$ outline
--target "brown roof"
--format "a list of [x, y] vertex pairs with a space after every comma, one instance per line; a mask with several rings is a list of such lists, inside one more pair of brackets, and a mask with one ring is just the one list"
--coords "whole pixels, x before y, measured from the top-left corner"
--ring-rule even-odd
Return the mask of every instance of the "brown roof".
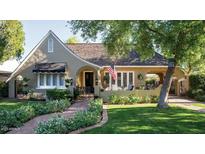
[[[102, 43], [76, 43], [74, 44], [66, 44], [68, 48], [70, 48], [75, 54], [84, 59], [90, 62], [100, 66], [105, 66], [112, 65], [113, 63], [110, 57], [111, 56], [108, 56], [106, 48], [104, 47]], [[134, 51], [131, 51], [128, 55], [128, 57], [125, 57], [118, 59], [115, 65], [119, 65], [128, 66], [128, 65], [137, 66], [143, 65], [150, 66], [157, 65], [162, 66], [167, 65], [168, 62], [167, 61], [163, 56], [157, 53], [150, 59], [145, 61], [141, 61], [138, 53]]]

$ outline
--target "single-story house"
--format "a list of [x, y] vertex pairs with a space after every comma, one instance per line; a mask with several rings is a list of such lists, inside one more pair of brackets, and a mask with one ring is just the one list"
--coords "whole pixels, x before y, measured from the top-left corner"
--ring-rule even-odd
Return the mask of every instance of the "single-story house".
[[[168, 61], [161, 54], [157, 53], [150, 59], [142, 62], [139, 55], [135, 51], [131, 51], [127, 57], [119, 58], [113, 62], [113, 59], [108, 55], [105, 47], [100, 43], [83, 43], [67, 44], [63, 42], [51, 31], [49, 31], [20, 64], [10, 76], [7, 81], [9, 82], [9, 97], [13, 98], [17, 97], [17, 81], [20, 77], [29, 79], [28, 83], [28, 87], [36, 93], [42, 94], [42, 96], [46, 94], [46, 90], [54, 88], [65, 89], [65, 79], [72, 79], [72, 84], [70, 87], [72, 91], [73, 88], [77, 88], [83, 93], [93, 93], [98, 96], [107, 97], [113, 92], [123, 94], [137, 93], [140, 95], [158, 95], [168, 66]], [[176, 67], [172, 83], [171, 92], [176, 95], [184, 94], [188, 89], [188, 79], [180, 68]], [[154, 88], [150, 88], [148, 83], [146, 86], [146, 81], [149, 76], [153, 77], [157, 77]], [[113, 66], [116, 73], [116, 80], [113, 80], [108, 70], [109, 66]]]

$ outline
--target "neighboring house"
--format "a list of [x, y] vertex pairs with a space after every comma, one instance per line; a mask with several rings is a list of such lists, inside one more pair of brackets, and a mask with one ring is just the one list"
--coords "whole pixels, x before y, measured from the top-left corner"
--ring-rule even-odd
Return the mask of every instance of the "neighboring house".
[[[152, 91], [150, 94], [158, 95], [167, 69], [168, 61], [161, 55], [156, 52], [154, 57], [145, 61], [140, 61], [139, 55], [135, 51], [130, 52], [129, 56], [125, 58], [121, 58], [115, 61], [114, 67], [117, 72], [117, 80], [113, 81], [107, 70], [109, 66], [113, 66], [114, 63], [110, 57], [109, 57], [105, 48], [101, 43], [88, 43], [66, 44], [61, 41], [52, 31], [49, 31], [16, 69], [11, 75], [7, 81], [9, 81], [9, 97], [12, 98], [16, 97], [16, 80], [19, 76], [30, 79], [27, 85], [36, 93], [45, 94], [47, 89], [58, 88], [65, 89], [65, 79], [73, 79], [73, 85], [69, 88], [73, 89], [73, 87], [77, 88], [84, 93], [93, 93], [98, 96], [107, 97], [111, 94], [111, 91], [127, 93], [135, 93], [133, 92], [148, 94], [148, 91]], [[180, 95], [181, 92], [185, 93], [188, 89], [188, 83], [185, 74], [177, 67], [174, 74], [172, 87], [174, 95]], [[144, 90], [145, 80], [148, 74], [156, 74], [159, 79], [156, 93], [152, 90]], [[132, 92], [129, 87], [132, 86]]]
[[3, 82], [7, 80], [11, 74], [12, 72], [0, 70], [0, 81], [4, 81]]

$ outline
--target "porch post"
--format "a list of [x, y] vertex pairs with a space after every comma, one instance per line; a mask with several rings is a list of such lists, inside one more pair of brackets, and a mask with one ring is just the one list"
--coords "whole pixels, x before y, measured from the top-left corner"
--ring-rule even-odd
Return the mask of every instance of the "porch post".
[[15, 98], [16, 89], [15, 80], [13, 77], [9, 82], [9, 98]]
[[96, 73], [97, 73], [96, 76], [97, 76], [97, 80], [98, 84], [96, 86], [96, 82], [95, 80], [94, 92], [95, 97], [96, 96], [100, 96], [100, 89], [102, 86], [101, 82], [101, 78], [100, 69], [98, 69]]

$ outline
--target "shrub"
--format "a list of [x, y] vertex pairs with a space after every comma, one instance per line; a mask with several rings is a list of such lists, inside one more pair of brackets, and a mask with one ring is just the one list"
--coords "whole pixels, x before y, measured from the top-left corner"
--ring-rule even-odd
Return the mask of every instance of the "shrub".
[[109, 98], [110, 103], [113, 104], [127, 104], [142, 103], [156, 103], [158, 101], [159, 97], [157, 96], [148, 96], [142, 97], [136, 96], [133, 94], [129, 95], [128, 97], [126, 96], [111, 95]]
[[109, 100], [111, 104], [119, 104], [120, 103], [119, 98], [117, 95], [111, 95], [110, 97], [109, 95]]
[[1, 110], [0, 113], [0, 133], [3, 133], [9, 130], [10, 127], [12, 127], [20, 125], [20, 121], [19, 123], [14, 115], [14, 112], [5, 110]]
[[68, 133], [72, 131], [92, 125], [98, 122], [99, 119], [102, 111], [102, 101], [101, 99], [97, 99], [89, 102], [89, 106], [87, 111], [80, 111], [75, 114], [73, 118], [65, 119], [67, 118], [59, 117], [60, 116], [50, 119], [49, 121], [45, 122], [40, 122], [38, 126], [35, 130], [36, 133], [45, 134], [61, 134]]
[[70, 105], [70, 101], [69, 101], [65, 99], [63, 100], [57, 100], [49, 101], [46, 103], [46, 107], [48, 111], [48, 113], [55, 112], [60, 112], [64, 110], [64, 109]]
[[50, 89], [46, 91], [47, 98], [50, 100], [57, 100], [66, 99], [70, 99], [71, 97], [71, 92], [69, 90], [65, 89]]
[[196, 90], [197, 89], [201, 89], [205, 91], [205, 75], [201, 75], [197, 74], [198, 75], [191, 75], [189, 78], [190, 88]]
[[159, 96], [151, 96], [151, 103], [157, 103], [159, 100]]
[[0, 81], [0, 97], [8, 97], [8, 83], [6, 83], [2, 81]]
[[78, 88], [75, 88], [73, 93], [75, 93], [73, 95], [75, 96], [73, 96], [75, 100], [80, 94], [80, 92]]
[[14, 112], [15, 118], [16, 116], [17, 121], [20, 121], [21, 123], [25, 122], [29, 120], [35, 116], [35, 111], [33, 107], [28, 105], [29, 106], [23, 106], [18, 109]]
[[56, 101], [49, 101], [44, 103], [36, 102], [29, 102], [23, 106], [18, 109], [12, 111], [2, 110], [0, 112], [0, 133], [3, 133], [9, 130], [9, 128], [13, 127], [17, 127], [21, 125], [25, 122], [38, 115], [41, 115], [50, 113], [54, 112], [58, 112], [62, 111], [71, 104], [69, 100], [58, 100], [60, 101], [54, 100]]

